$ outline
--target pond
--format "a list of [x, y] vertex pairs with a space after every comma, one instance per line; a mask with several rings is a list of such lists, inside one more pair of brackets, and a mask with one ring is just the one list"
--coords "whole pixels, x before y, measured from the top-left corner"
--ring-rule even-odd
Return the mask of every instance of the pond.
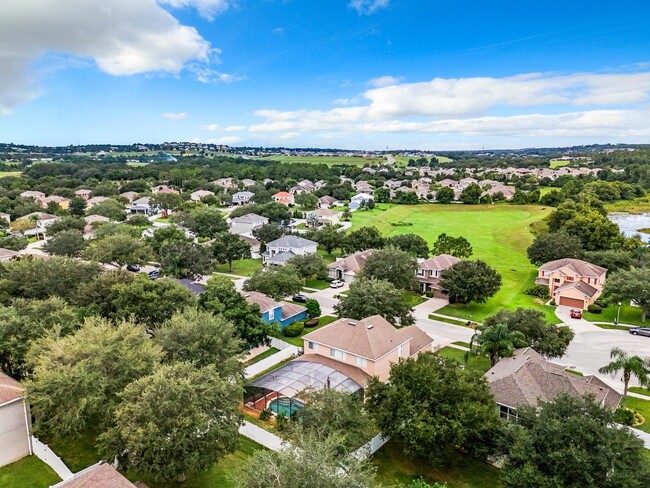
[[650, 242], [650, 233], [643, 233], [639, 232], [639, 229], [650, 229], [650, 213], [632, 214], [625, 212], [615, 212], [608, 214], [609, 220], [617, 224], [621, 230], [622, 233], [627, 237], [631, 237], [638, 233], [644, 242]]

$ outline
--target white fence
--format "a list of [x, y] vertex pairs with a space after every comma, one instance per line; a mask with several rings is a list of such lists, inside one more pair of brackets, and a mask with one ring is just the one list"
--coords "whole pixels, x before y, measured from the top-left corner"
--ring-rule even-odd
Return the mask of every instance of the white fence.
[[[264, 371], [289, 358], [299, 356], [300, 350], [298, 347], [288, 344], [283, 341], [278, 341], [286, 346], [278, 352], [264, 359], [245, 368], [244, 372], [245, 378], [250, 378]], [[271, 346], [280, 349], [280, 347], [276, 346], [272, 340]]]
[[33, 451], [36, 456], [52, 468], [63, 481], [73, 478], [73, 474], [61, 459], [52, 451], [50, 447], [43, 443], [38, 439], [32, 435], [32, 441]]
[[646, 449], [650, 449], [650, 434], [635, 428], [630, 428], [630, 429], [636, 437], [640, 438], [644, 443]]
[[382, 433], [379, 433], [368, 442], [352, 453], [352, 455], [362, 460], [366, 459], [371, 456], [390, 440], [388, 437], [384, 437]]
[[256, 442], [273, 451], [279, 451], [286, 444], [284, 440], [277, 436], [245, 420], [244, 423], [239, 429], [240, 434]]

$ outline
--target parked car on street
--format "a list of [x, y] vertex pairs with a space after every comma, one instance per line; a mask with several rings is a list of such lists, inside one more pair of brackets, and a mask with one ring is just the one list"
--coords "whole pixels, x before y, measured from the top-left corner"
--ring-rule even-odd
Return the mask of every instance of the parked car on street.
[[133, 272], [139, 272], [141, 269], [140, 265], [134, 264], [130, 264], [126, 266], [126, 268], [127, 270]]
[[297, 294], [292, 297], [293, 302], [297, 302], [303, 303], [307, 302], [308, 297], [303, 294]]
[[344, 286], [344, 282], [343, 282], [339, 280], [335, 280], [330, 283], [330, 288], [339, 288]]
[[155, 270], [157, 269], [150, 271], [147, 274], [150, 279], [153, 280], [157, 279], [159, 276], [159, 270]]
[[635, 335], [640, 335], [650, 337], [650, 327], [631, 327], [629, 330], [630, 334]]

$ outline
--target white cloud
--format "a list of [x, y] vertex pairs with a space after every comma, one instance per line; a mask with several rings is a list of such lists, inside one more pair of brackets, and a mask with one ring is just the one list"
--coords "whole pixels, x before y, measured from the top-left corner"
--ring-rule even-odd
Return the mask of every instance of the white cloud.
[[298, 132], [288, 132], [279, 136], [279, 139], [286, 141], [289, 140], [293, 140], [299, 137], [300, 137], [301, 134]]
[[162, 117], [172, 120], [179, 120], [186, 119], [188, 115], [188, 114], [184, 112], [180, 113], [164, 112], [166, 113], [162, 113]]
[[208, 124], [199, 126], [201, 130], [217, 132], [236, 132], [246, 130], [248, 126], [242, 125], [232, 125], [223, 127], [218, 124]]
[[38, 96], [39, 90], [34, 87], [37, 77], [31, 66], [47, 53], [59, 53], [78, 58], [92, 60], [100, 70], [116, 77], [151, 72], [179, 73], [190, 62], [210, 64], [216, 52], [194, 27], [183, 25], [166, 10], [153, 0], [39, 0], [36, 9], [33, 1], [4, 2], [0, 19], [0, 64], [2, 71], [0, 78], [0, 113], [8, 114], [16, 107]]
[[374, 13], [379, 9], [386, 8], [389, 4], [391, 0], [350, 0], [348, 6], [354, 9], [361, 15], [370, 15]]
[[179, 8], [194, 7], [202, 17], [210, 21], [211, 21], [218, 15], [222, 13], [229, 8], [231, 2], [227, 0], [158, 0], [159, 3], [167, 5], [173, 8]]
[[194, 73], [196, 80], [202, 83], [224, 83], [228, 84], [246, 79], [246, 77], [234, 75], [214, 70], [205, 65], [190, 66], [190, 70]]
[[392, 76], [383, 76], [381, 77], [375, 78], [368, 81], [368, 85], [372, 86], [376, 88], [380, 88], [393, 85], [397, 85], [401, 82], [401, 78], [397, 78]]

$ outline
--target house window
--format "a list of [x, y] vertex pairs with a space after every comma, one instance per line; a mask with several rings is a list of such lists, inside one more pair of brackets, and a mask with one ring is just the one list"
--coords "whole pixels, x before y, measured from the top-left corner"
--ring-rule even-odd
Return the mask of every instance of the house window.
[[559, 278], [555, 278], [554, 281], [556, 283], [560, 283], [561, 280]]
[[404, 354], [404, 346], [405, 345], [401, 344], [398, 351], [399, 357], [402, 357]]
[[367, 361], [365, 358], [358, 356], [356, 356], [355, 361], [356, 366], [365, 367], [367, 366]]
[[498, 404], [499, 416], [507, 420], [518, 421], [518, 417], [517, 410], [504, 405]]
[[317, 351], [318, 349], [318, 344], [315, 343], [311, 341], [309, 341], [308, 344], [308, 348], [311, 350]]
[[567, 276], [566, 279], [568, 281], [573, 281], [573, 277], [569, 276]]
[[269, 320], [273, 320], [274, 318], [274, 309], [270, 309], [272, 310], [269, 310], [268, 314], [269, 318]]
[[342, 351], [337, 349], [331, 348], [330, 349], [330, 356], [336, 359], [343, 360], [345, 360], [346, 356], [346, 354]]
[[417, 276], [422, 277], [423, 277], [425, 272], [424, 271], [424, 270], [419, 269], [417, 272]]
[[594, 279], [594, 285], [598, 284], [598, 279]]

